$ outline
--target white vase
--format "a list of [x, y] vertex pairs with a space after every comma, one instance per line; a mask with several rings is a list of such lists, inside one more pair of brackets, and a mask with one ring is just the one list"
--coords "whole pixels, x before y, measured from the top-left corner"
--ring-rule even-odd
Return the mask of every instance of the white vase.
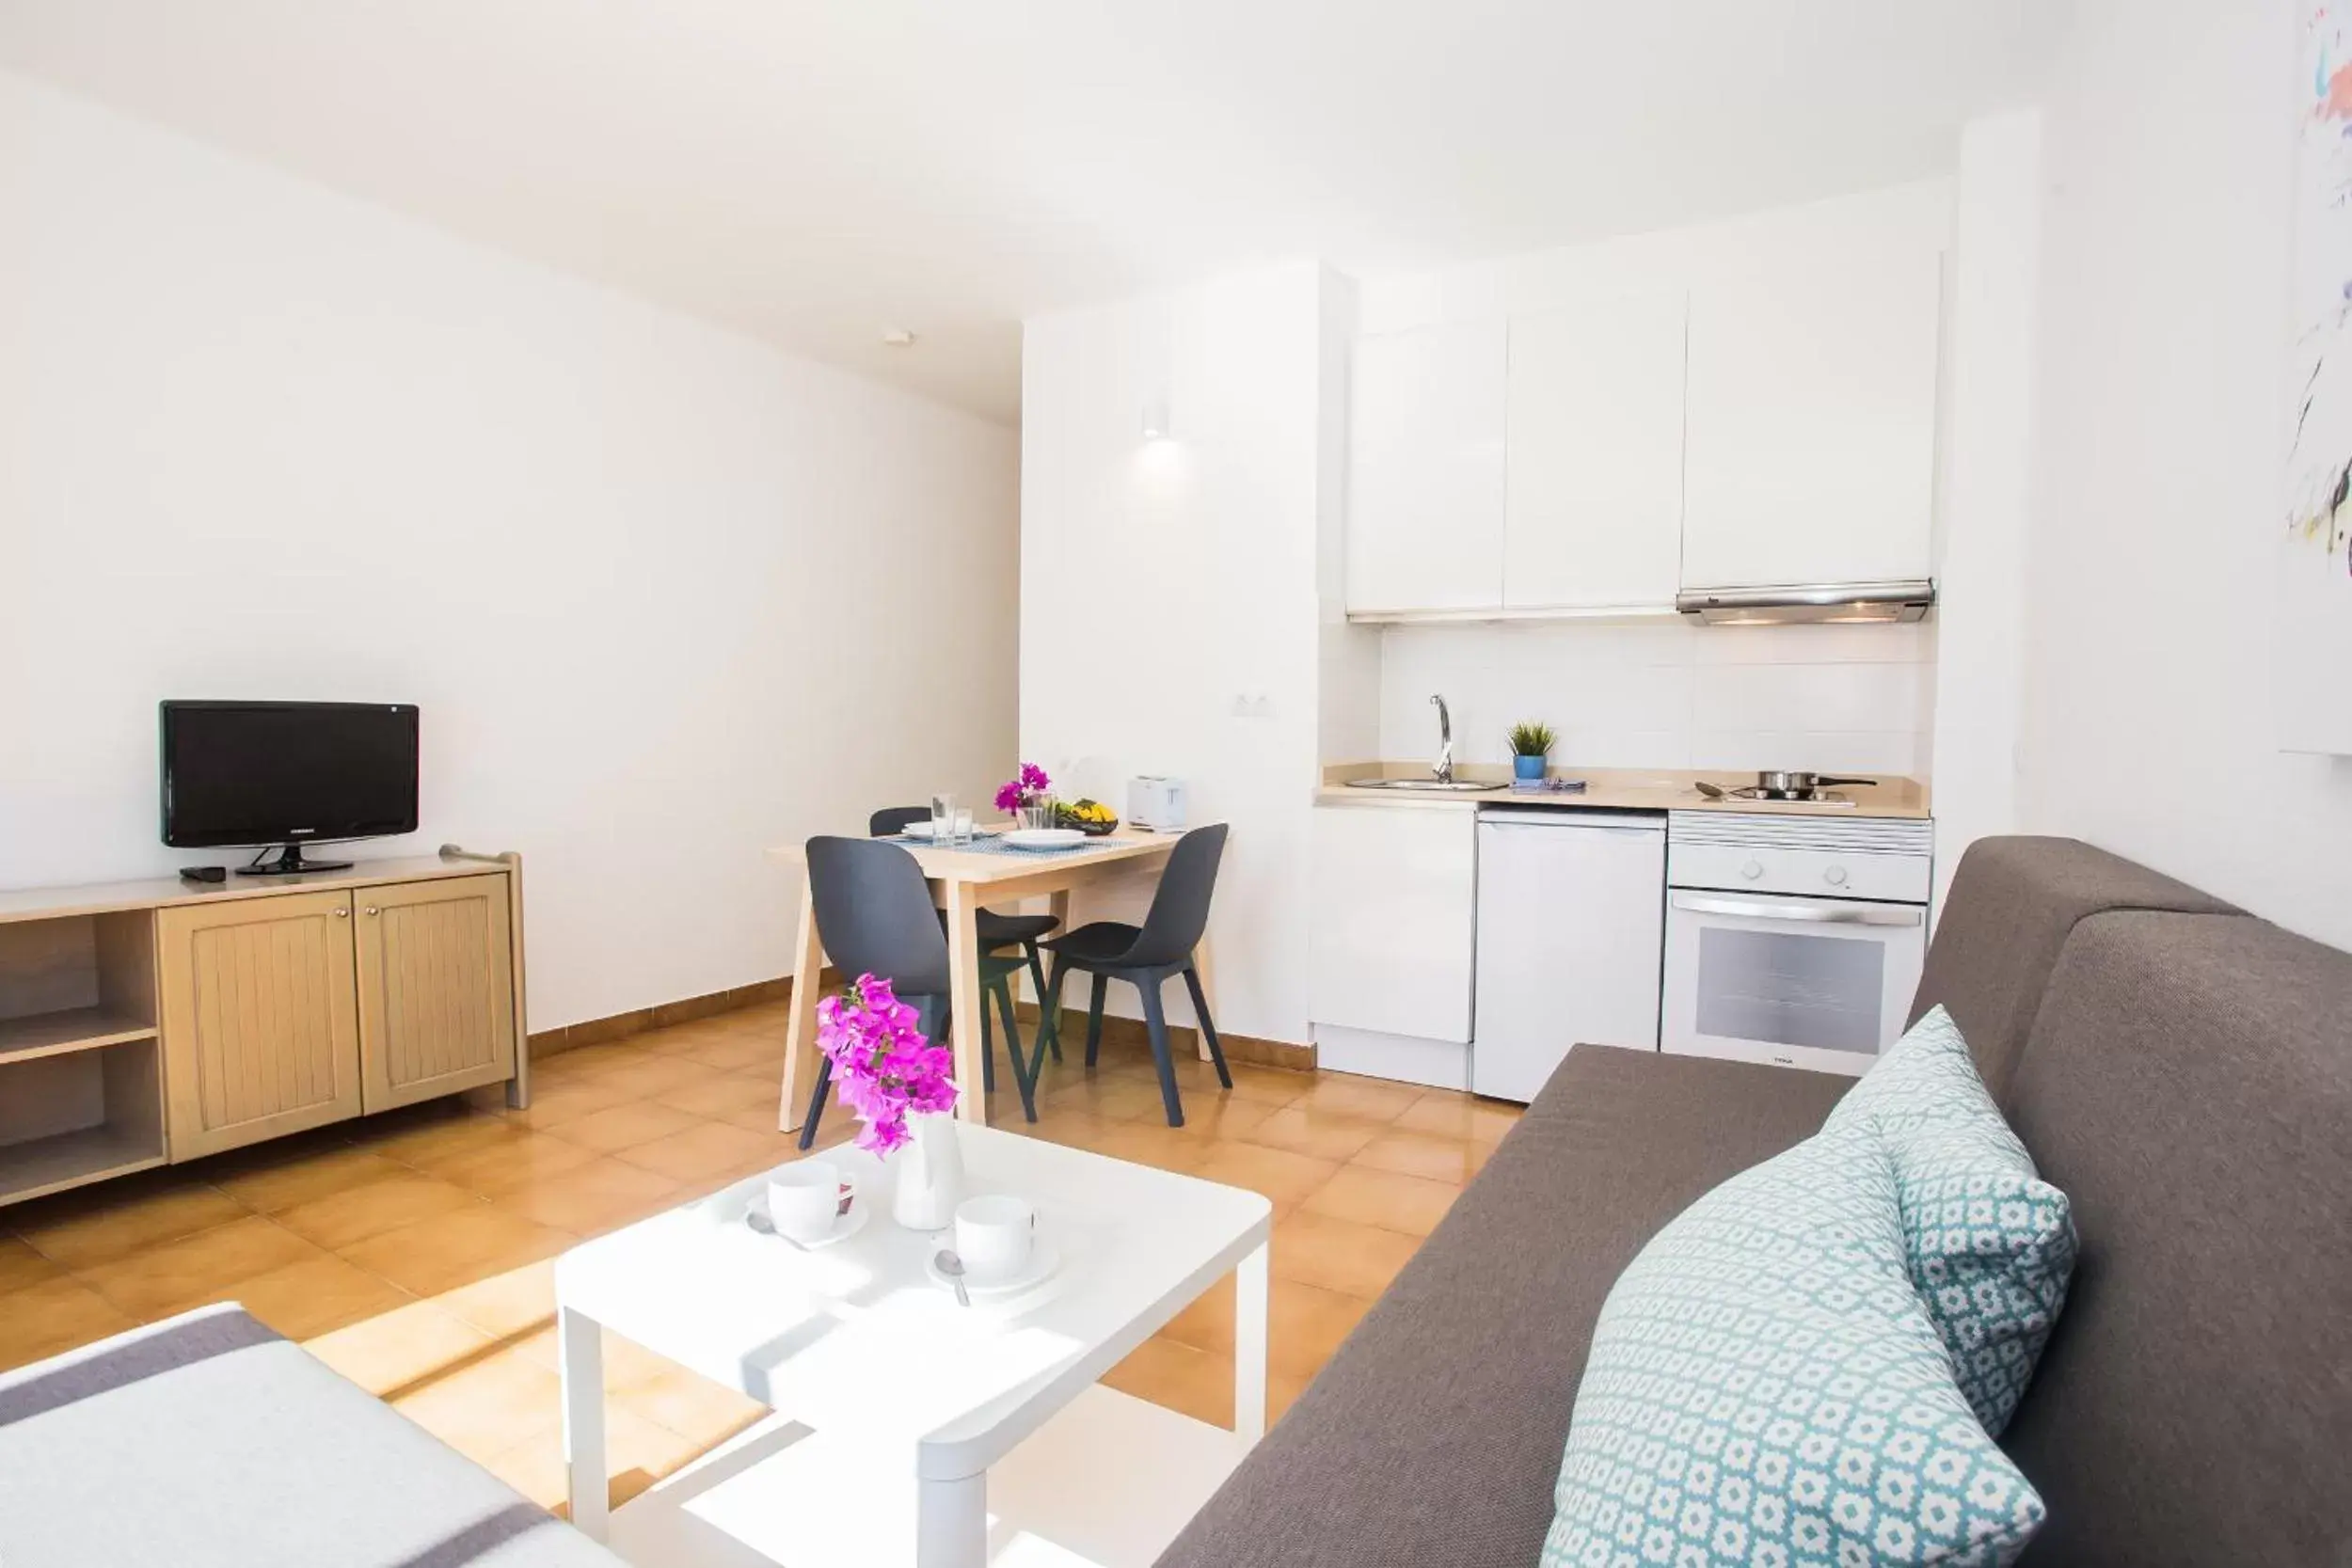
[[902, 1227], [921, 1231], [942, 1230], [950, 1225], [962, 1195], [963, 1178], [962, 1164], [952, 1114], [922, 1113], [908, 1117], [910, 1140], [889, 1158], [897, 1172], [893, 1216]]

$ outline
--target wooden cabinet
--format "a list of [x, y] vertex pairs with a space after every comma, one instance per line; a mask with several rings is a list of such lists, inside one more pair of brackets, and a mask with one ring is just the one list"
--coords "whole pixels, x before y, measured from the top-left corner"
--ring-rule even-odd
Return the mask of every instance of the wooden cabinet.
[[1704, 285], [1691, 298], [1681, 584], [1692, 588], [1927, 579], [1930, 575], [1941, 280], [1941, 253], [1923, 251], [1817, 269], [1804, 276]]
[[1509, 327], [1504, 603], [1513, 610], [1657, 607], [1671, 604], [1678, 584], [1682, 495], [1686, 293], [1677, 288], [1599, 296], [1567, 309], [1513, 318]]
[[363, 887], [354, 891], [359, 1073], [365, 1110], [372, 1112], [509, 1078], [516, 1048], [505, 877], [494, 875]]
[[352, 893], [338, 890], [167, 909], [157, 912], [167, 1116], [171, 1157], [180, 1161], [358, 1115], [361, 1105]]
[[1345, 600], [1352, 613], [1491, 609], [1502, 603], [1506, 336], [1501, 321], [1441, 325], [1359, 340], [1353, 371], [1346, 542]]
[[0, 1206], [157, 1164], [183, 1161], [417, 1101], [503, 1082], [510, 1105], [528, 1104], [528, 1057], [523, 1006], [519, 857], [451, 854], [380, 862], [284, 880], [239, 878], [207, 888], [173, 879], [92, 887], [0, 892]]

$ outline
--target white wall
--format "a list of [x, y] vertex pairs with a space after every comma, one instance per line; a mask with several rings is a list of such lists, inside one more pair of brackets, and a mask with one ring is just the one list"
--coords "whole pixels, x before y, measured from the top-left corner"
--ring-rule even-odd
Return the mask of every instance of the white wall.
[[[1126, 779], [1141, 771], [1178, 774], [1189, 783], [1193, 820], [1232, 826], [1213, 917], [1219, 1027], [1237, 1035], [1306, 1042], [1307, 826], [1318, 759], [1318, 534], [1332, 462], [1323, 393], [1332, 372], [1327, 330], [1340, 281], [1309, 261], [1217, 280], [1173, 296], [1036, 318], [1025, 324], [1022, 518], [1021, 735], [1023, 755], [1045, 765], [1068, 792], [1091, 794], [1124, 809]], [[1139, 433], [1145, 399], [1166, 387], [1174, 438], [1147, 444]], [[1149, 883], [1077, 913], [1135, 917]], [[1111, 1006], [1133, 1015], [1133, 991], [1115, 986]], [[1190, 1016], [1171, 987], [1170, 1015]]]
[[1980, 119], [1963, 129], [1956, 183], [1956, 233], [1949, 270], [1938, 516], [1937, 663], [1934, 717], [1937, 910], [1965, 847], [1977, 838], [2018, 830], [2017, 780], [2025, 693], [2024, 649], [2037, 340], [2035, 311], [2040, 267], [2042, 115], [2030, 109]]
[[[1564, 731], [1555, 760], [1565, 766], [1692, 768], [1791, 768], [1924, 775], [1931, 762], [1936, 636], [1932, 626], [1756, 628], [1699, 628], [1670, 622], [1391, 626], [1382, 635], [1378, 743], [1384, 758], [1408, 759], [1435, 752], [1436, 723], [1426, 697], [1441, 691], [1454, 709], [1457, 758], [1486, 763], [1504, 759], [1503, 730], [1518, 719], [1540, 719]], [[1643, 234], [1362, 284], [1359, 321], [1365, 333], [1551, 309], [1617, 286], [1803, 275], [1828, 258], [1908, 257], [1951, 245], [1953, 183], [1943, 178], [1700, 226]]]
[[2021, 816], [2029, 830], [2074, 834], [2169, 872], [2323, 941], [2352, 948], [2352, 761], [2280, 752], [2271, 706], [2270, 632], [2287, 420], [2288, 243], [2294, 135], [2294, 7], [2286, 0], [2082, 0], [2048, 105], [2040, 438], [2031, 555]]
[[443, 839], [525, 854], [532, 1026], [542, 1029], [784, 974], [794, 890], [760, 851], [818, 830], [862, 831], [866, 809], [947, 786], [977, 794], [1011, 764], [1014, 719], [1016, 443], [1012, 434], [493, 252], [15, 78], [0, 74], [0, 886], [27, 886], [158, 873], [210, 856], [165, 851], [156, 839], [155, 702], [171, 695], [413, 700], [423, 709], [422, 832], [362, 852], [427, 852]]
[[1431, 693], [1444, 694], [1453, 713], [1456, 761], [1501, 764], [1508, 759], [1505, 731], [1520, 719], [1550, 722], [1562, 736], [1552, 754], [1554, 767], [1695, 769], [1793, 768], [1915, 776], [1927, 771], [1935, 650], [1934, 627], [1925, 624], [1881, 626], [1696, 627], [1670, 618], [1629, 624], [1576, 622], [1391, 626], [1383, 635], [1380, 747], [1384, 758], [1408, 760], [1435, 754], [1438, 732]]

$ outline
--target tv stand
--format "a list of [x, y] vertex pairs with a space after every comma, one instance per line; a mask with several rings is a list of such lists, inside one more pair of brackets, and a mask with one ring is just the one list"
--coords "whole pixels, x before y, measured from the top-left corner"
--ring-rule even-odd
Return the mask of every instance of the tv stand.
[[341, 871], [352, 869], [355, 863], [309, 861], [303, 857], [303, 845], [291, 843], [282, 847], [275, 858], [267, 858], [270, 848], [264, 847], [248, 865], [237, 868], [237, 875], [255, 876], [287, 876], [310, 873]]

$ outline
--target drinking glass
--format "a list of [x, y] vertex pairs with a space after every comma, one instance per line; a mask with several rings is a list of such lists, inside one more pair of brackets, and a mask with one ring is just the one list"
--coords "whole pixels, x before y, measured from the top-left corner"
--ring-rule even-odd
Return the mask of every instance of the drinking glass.
[[945, 793], [933, 795], [930, 804], [930, 819], [933, 843], [945, 845], [953, 841], [956, 811], [952, 796]]
[[954, 842], [960, 845], [970, 845], [974, 840], [974, 814], [969, 808], [959, 808], [952, 813]]

